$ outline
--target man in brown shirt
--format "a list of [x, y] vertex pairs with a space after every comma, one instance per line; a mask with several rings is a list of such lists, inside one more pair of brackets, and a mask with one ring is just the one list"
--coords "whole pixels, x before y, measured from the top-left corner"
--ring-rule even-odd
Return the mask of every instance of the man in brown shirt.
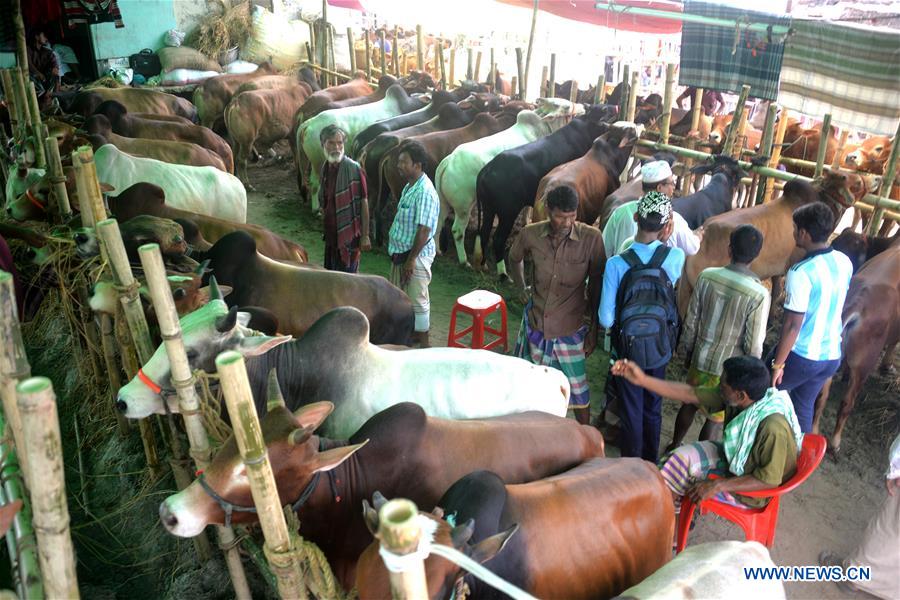
[[[597, 229], [575, 221], [578, 199], [576, 191], [566, 186], [551, 190], [546, 199], [549, 220], [528, 225], [519, 233], [509, 253], [513, 279], [522, 292], [523, 299], [526, 303], [515, 354], [536, 364], [551, 366], [560, 370], [568, 377], [571, 389], [570, 405], [578, 422], [588, 424], [590, 415], [590, 397], [584, 362], [597, 345], [597, 312], [605, 257], [602, 236]], [[527, 254], [532, 259], [532, 272], [530, 294], [525, 282], [523, 261]]]

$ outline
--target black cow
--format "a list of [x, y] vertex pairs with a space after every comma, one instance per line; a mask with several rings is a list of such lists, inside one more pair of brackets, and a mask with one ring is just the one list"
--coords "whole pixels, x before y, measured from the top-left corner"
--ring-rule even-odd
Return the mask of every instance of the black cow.
[[684, 218], [692, 230], [700, 227], [709, 218], [731, 210], [734, 195], [741, 178], [747, 176], [746, 172], [741, 168], [736, 160], [730, 157], [721, 155], [715, 155], [712, 164], [707, 164], [694, 167], [691, 171], [696, 174], [714, 173], [711, 180], [703, 189], [695, 193], [673, 200], [673, 209]]
[[554, 167], [573, 160], [584, 154], [596, 138], [606, 132], [618, 113], [617, 107], [610, 105], [594, 105], [584, 114], [553, 133], [530, 143], [500, 153], [484, 166], [477, 177], [476, 192], [479, 214], [479, 233], [481, 242], [485, 251], [482, 264], [486, 262], [486, 250], [495, 216], [500, 217], [493, 243], [493, 255], [496, 263], [504, 259], [506, 243], [516, 219], [523, 208], [533, 205], [540, 180]]
[[378, 121], [367, 127], [356, 136], [352, 147], [351, 154], [357, 157], [365, 145], [376, 138], [380, 134], [394, 131], [420, 124], [433, 118], [437, 115], [440, 108], [446, 104], [457, 100], [454, 93], [441, 90], [433, 92], [430, 103], [422, 108], [414, 111]]
[[849, 229], [844, 229], [832, 242], [832, 247], [846, 254], [850, 259], [853, 265], [853, 270], [855, 274], [863, 264], [884, 251], [900, 239], [900, 232], [890, 237], [878, 237], [857, 233]]

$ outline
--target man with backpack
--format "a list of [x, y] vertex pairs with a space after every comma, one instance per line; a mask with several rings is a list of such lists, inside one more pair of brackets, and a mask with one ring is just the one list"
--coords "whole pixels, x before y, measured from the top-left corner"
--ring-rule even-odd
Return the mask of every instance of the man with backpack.
[[[635, 216], [638, 228], [634, 243], [627, 251], [608, 260], [604, 276], [599, 312], [599, 322], [611, 335], [616, 358], [631, 360], [652, 377], [664, 378], [666, 368], [675, 348], [678, 330], [678, 317], [674, 288], [683, 268], [686, 254], [680, 249], [667, 247], [664, 242], [671, 236], [674, 224], [671, 198], [658, 191], [650, 191], [640, 198]], [[659, 395], [634, 384], [622, 377], [613, 376], [612, 382], [621, 402], [621, 426], [620, 448], [622, 456], [638, 456], [655, 463], [658, 455], [661, 419], [661, 399]]]

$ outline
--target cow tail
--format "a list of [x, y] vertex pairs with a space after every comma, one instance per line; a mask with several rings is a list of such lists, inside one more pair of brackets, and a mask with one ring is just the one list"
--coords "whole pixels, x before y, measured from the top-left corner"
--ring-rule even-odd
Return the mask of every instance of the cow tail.
[[849, 334], [859, 323], [861, 316], [858, 311], [853, 311], [843, 319], [842, 326], [842, 338], [841, 342], [842, 348], [842, 355], [846, 355], [846, 345], [848, 341]]
[[476, 178], [476, 194], [477, 216], [477, 225], [473, 257], [476, 264], [485, 265], [486, 259], [484, 248], [489, 243], [489, 234], [482, 236], [483, 210], [483, 197], [487, 192], [483, 183], [483, 178], [480, 173]]

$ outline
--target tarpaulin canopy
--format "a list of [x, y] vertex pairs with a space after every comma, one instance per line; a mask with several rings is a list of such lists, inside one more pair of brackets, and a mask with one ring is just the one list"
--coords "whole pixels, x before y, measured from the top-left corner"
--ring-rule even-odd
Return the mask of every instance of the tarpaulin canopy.
[[[623, 12], [613, 11], [594, 7], [599, 3], [607, 3], [603, 0], [538, 0], [538, 9], [564, 18], [621, 30], [657, 34], [678, 34], [683, 26], [680, 20], [646, 16], [632, 15], [627, 11]], [[613, 0], [616, 5], [658, 10], [671, 12], [680, 15], [682, 11], [682, 3], [666, 0]], [[496, 0], [500, 2], [533, 10], [533, 0]]]
[[365, 12], [367, 10], [359, 0], [327, 0], [328, 5], [335, 7]]

